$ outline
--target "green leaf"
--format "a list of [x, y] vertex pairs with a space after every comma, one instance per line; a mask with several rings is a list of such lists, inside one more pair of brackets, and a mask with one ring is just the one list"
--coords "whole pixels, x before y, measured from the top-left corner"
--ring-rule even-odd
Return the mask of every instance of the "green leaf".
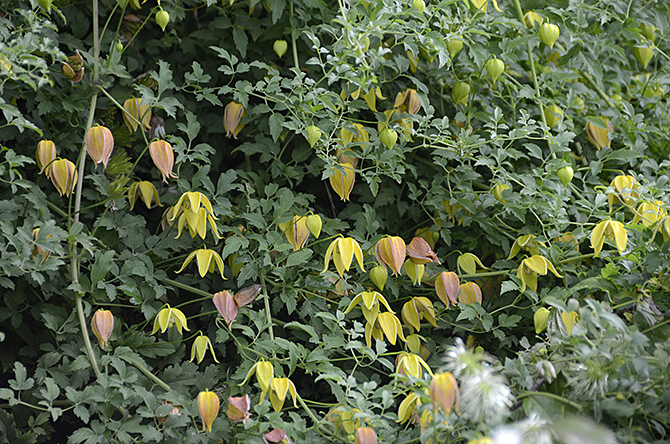
[[91, 268], [91, 288], [96, 288], [98, 282], [105, 279], [110, 270], [115, 254], [115, 250], [110, 250], [101, 254], [97, 254], [95, 262]]

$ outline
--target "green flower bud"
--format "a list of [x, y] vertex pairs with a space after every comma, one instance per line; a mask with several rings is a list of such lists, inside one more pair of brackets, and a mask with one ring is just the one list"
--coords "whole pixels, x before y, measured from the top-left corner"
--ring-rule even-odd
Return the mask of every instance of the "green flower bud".
[[571, 181], [574, 175], [574, 171], [572, 167], [570, 166], [564, 166], [557, 171], [557, 175], [561, 181], [564, 186], [567, 186]]
[[505, 66], [504, 62], [496, 58], [492, 58], [486, 62], [485, 67], [490, 78], [495, 83], [502, 74], [504, 72]]
[[560, 121], [563, 115], [563, 111], [556, 105], [551, 105], [543, 109], [545, 118], [547, 125], [551, 128], [555, 127]]
[[653, 49], [646, 47], [637, 46], [633, 48], [633, 54], [636, 59], [643, 67], [643, 69], [647, 69], [646, 68], [653, 57], [654, 53]]
[[424, 1], [425, 0], [413, 0], [413, 7], [419, 10], [419, 12], [423, 12], [424, 11], [426, 7]]
[[452, 101], [456, 104], [463, 103], [467, 103], [467, 100], [470, 93], [471, 87], [467, 82], [459, 81], [454, 84], [452, 91]]
[[316, 238], [318, 238], [321, 232], [322, 225], [322, 221], [319, 215], [312, 214], [306, 218], [306, 225], [311, 234]]
[[657, 28], [652, 25], [642, 24], [640, 27], [640, 32], [642, 36], [654, 43], [654, 42], [656, 38], [655, 31]]
[[550, 313], [548, 309], [544, 308], [540, 308], [535, 312], [534, 317], [534, 322], [536, 333], [539, 334], [546, 330], [548, 324], [548, 320]]
[[163, 31], [165, 31], [165, 29], [169, 22], [170, 17], [167, 11], [161, 9], [156, 15], [156, 21]]
[[116, 51], [120, 53], [123, 51], [124, 47], [122, 43], [121, 42], [117, 42], [116, 47]]
[[370, 279], [380, 291], [383, 291], [386, 282], [388, 277], [388, 272], [385, 266], [379, 265], [375, 267], [370, 271]]
[[452, 59], [460, 52], [463, 47], [463, 42], [460, 40], [451, 40], [446, 42], [446, 46], [449, 53]]
[[322, 132], [317, 126], [311, 125], [313, 126], [310, 126], [306, 129], [307, 133], [307, 139], [311, 147], [313, 147], [320, 138], [322, 134]]
[[558, 38], [560, 34], [560, 30], [558, 26], [553, 24], [548, 23], [544, 23], [540, 28], [539, 32], [540, 40], [546, 45], [552, 48]]
[[288, 45], [286, 41], [284, 40], [276, 40], [273, 45], [273, 49], [276, 54], [281, 58], [287, 51]]
[[388, 149], [392, 149], [396, 143], [398, 138], [397, 134], [393, 129], [386, 128], [380, 133], [379, 137], [382, 142]]

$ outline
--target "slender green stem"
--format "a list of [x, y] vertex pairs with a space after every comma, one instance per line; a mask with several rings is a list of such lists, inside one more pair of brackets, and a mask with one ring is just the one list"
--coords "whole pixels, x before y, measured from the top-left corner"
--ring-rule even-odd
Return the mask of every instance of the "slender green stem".
[[165, 283], [190, 292], [205, 297], [212, 297], [212, 294], [199, 289], [168, 278], [160, 279], [160, 281]]
[[264, 297], [264, 303], [268, 325], [268, 328], [271, 341], [274, 341], [273, 321], [270, 309], [269, 298], [266, 288], [265, 281], [265, 276], [263, 270], [259, 269], [259, 273], [258, 274], [261, 282], [262, 288], [262, 293]]
[[86, 325], [86, 321], [84, 316], [84, 312], [81, 294], [76, 294], [76, 304], [78, 316], [88, 356], [95, 374], [98, 378], [101, 374], [101, 373], [96, 360], [89, 337], [88, 332]]
[[517, 396], [517, 399], [522, 399], [528, 397], [537, 397], [535, 396], [544, 397], [548, 397], [555, 400], [570, 406], [578, 410], [582, 411], [582, 406], [576, 403], [554, 394], [545, 392], [525, 392]]
[[167, 391], [172, 391], [172, 390], [168, 384], [167, 384], [159, 378], [152, 373], [142, 365], [140, 363], [133, 360], [128, 361], [130, 362], [148, 377]]
[[588, 83], [598, 94], [607, 104], [610, 107], [615, 108], [616, 106], [612, 103], [610, 98], [597, 84], [590, 74], [580, 69], [579, 73]]
[[294, 64], [297, 71], [301, 70], [300, 69], [296, 42], [295, 31], [293, 28], [294, 15], [293, 6], [293, 1], [289, 1], [289, 12], [291, 20], [291, 33], [292, 51]]

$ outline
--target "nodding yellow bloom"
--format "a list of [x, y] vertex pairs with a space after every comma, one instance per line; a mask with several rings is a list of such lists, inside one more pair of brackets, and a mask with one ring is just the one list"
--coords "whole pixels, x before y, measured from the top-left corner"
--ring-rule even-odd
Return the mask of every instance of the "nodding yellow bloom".
[[50, 164], [55, 160], [57, 155], [55, 145], [53, 141], [47, 140], [43, 140], [38, 143], [36, 153], [36, 157], [37, 165], [40, 169], [40, 174], [46, 171], [45, 174], [49, 177]]
[[615, 243], [620, 255], [623, 255], [627, 245], [627, 232], [624, 226], [621, 222], [608, 219], [607, 220], [600, 222], [593, 230], [591, 234], [591, 246], [594, 250], [594, 257], [598, 256], [602, 249], [604, 244], [604, 240], [615, 241]]
[[137, 129], [139, 121], [143, 129], [150, 129], [151, 112], [148, 104], [141, 105], [142, 100], [137, 98], [131, 98], [124, 101], [123, 107], [126, 112], [123, 113], [123, 119], [130, 132], [134, 133]]
[[349, 270], [354, 256], [355, 256], [362, 271], [364, 271], [362, 250], [359, 244], [352, 238], [339, 237], [332, 241], [327, 250], [325, 257], [325, 266], [323, 272], [327, 271], [331, 256], [340, 276], [343, 277], [344, 272]]
[[421, 405], [420, 396], [415, 392], [410, 392], [400, 404], [398, 410], [398, 418], [396, 422], [401, 424], [406, 422], [414, 417], [417, 407]]
[[[421, 284], [421, 282], [425, 273], [425, 264], [417, 264], [413, 262], [411, 258], [406, 260], [404, 264], [404, 268], [405, 272], [412, 281], [414, 286]], [[380, 267], [384, 268], [385, 271], [385, 267]]]
[[476, 302], [481, 304], [482, 300], [482, 293], [481, 289], [478, 284], [472, 282], [468, 282], [460, 285], [459, 289], [460, 289], [458, 300], [459, 302], [467, 304], [471, 304]]
[[[475, 8], [480, 11], [485, 13], [487, 10], [489, 0], [470, 0], [470, 2], [474, 8]], [[494, 7], [498, 12], [502, 12], [502, 11], [499, 7], [496, 0], [492, 0]]]
[[460, 282], [458, 276], [453, 272], [442, 272], [435, 281], [435, 288], [439, 299], [445, 304], [447, 308], [451, 305], [456, 305], [459, 289]]
[[436, 312], [431, 301], [425, 297], [414, 297], [404, 304], [401, 314], [403, 320], [411, 332], [415, 331], [420, 331], [422, 319], [426, 319], [430, 324], [436, 327]]
[[256, 362], [248, 372], [243, 382], [238, 385], [244, 385], [253, 374], [254, 372], [256, 373], [257, 381], [263, 393], [261, 401], [264, 397], [264, 394], [269, 390], [272, 383], [274, 379], [273, 367], [272, 363], [261, 359], [260, 361]]
[[155, 334], [159, 330], [163, 333], [171, 326], [175, 325], [179, 333], [182, 334], [182, 329], [190, 331], [187, 326], [187, 321], [185, 315], [179, 309], [173, 308], [168, 305], [160, 311], [155, 317], [154, 322], [153, 330], [151, 334]]
[[342, 201], [348, 201], [354, 185], [355, 179], [355, 174], [354, 167], [348, 163], [340, 163], [338, 167], [334, 169], [332, 174], [329, 178], [329, 181], [333, 189], [340, 197]]
[[241, 421], [245, 424], [250, 418], [250, 414], [251, 400], [248, 394], [240, 397], [228, 397], [228, 406], [227, 415], [231, 422], [237, 422]]
[[296, 252], [297, 251], [303, 248], [307, 242], [310, 232], [307, 225], [308, 217], [301, 217], [296, 215], [288, 222], [278, 224], [279, 229], [285, 234], [287, 240]]
[[158, 206], [162, 206], [159, 199], [158, 191], [152, 183], [147, 181], [138, 181], [131, 184], [128, 190], [128, 198], [130, 205], [130, 210], [133, 209], [135, 204], [139, 198], [144, 202], [147, 209], [152, 209], [152, 202], [155, 202]]
[[365, 337], [367, 346], [371, 347], [372, 338], [383, 340], [384, 334], [392, 345], [395, 345], [398, 336], [404, 342], [406, 342], [402, 329], [402, 325], [400, 321], [391, 311], [378, 314], [374, 322], [367, 322], [365, 328]]
[[230, 138], [231, 136], [236, 139], [245, 124], [239, 122], [246, 114], [245, 108], [241, 103], [231, 102], [225, 106], [223, 121], [226, 132], [226, 136]]
[[61, 196], [64, 195], [69, 196], [73, 190], [78, 178], [78, 173], [74, 164], [70, 161], [66, 159], [59, 159], [52, 162], [50, 167], [48, 169], [47, 177], [49, 177]]
[[[457, 267], [460, 272], [467, 274], [475, 274], [478, 266], [483, 269], [488, 269], [488, 267], [485, 267], [476, 255], [468, 252], [461, 255], [457, 258]], [[515, 241], [515, 245], [517, 245]]]
[[611, 193], [608, 195], [609, 211], [612, 211], [613, 204], [619, 203], [623, 203], [630, 206], [633, 202], [633, 201], [639, 197], [639, 184], [633, 176], [621, 174], [614, 178], [610, 184], [611, 187], [614, 187], [618, 194]]
[[172, 171], [174, 163], [174, 155], [172, 147], [168, 142], [161, 140], [153, 141], [149, 146], [150, 155], [155, 165], [162, 175], [163, 182], [168, 182], [168, 178], [178, 178]]
[[451, 373], [440, 373], [433, 376], [430, 386], [430, 397], [433, 404], [436, 408], [439, 406], [448, 416], [454, 406], [457, 412], [459, 408], [459, 391], [457, 383], [454, 377]]
[[91, 320], [92, 331], [98, 340], [103, 349], [108, 345], [108, 341], [113, 331], [114, 325], [114, 318], [112, 313], [108, 310], [99, 309], [94, 314]]
[[406, 252], [406, 246], [404, 241], [401, 237], [395, 236], [386, 236], [377, 242], [375, 250], [375, 255], [378, 261], [383, 265], [389, 267], [394, 275], [400, 274], [402, 266], [405, 260]]
[[381, 265], [379, 265], [370, 270], [370, 279], [380, 291], [382, 291], [388, 278], [388, 273], [387, 268]]
[[410, 88], [406, 90], [398, 93], [395, 99], [394, 106], [400, 113], [404, 113], [415, 114], [419, 111], [421, 106], [416, 90]]
[[353, 123], [356, 132], [355, 134], [344, 128], [340, 129], [339, 135], [340, 143], [345, 147], [342, 149], [337, 151], [337, 155], [341, 163], [348, 164], [355, 168], [357, 165], [357, 158], [345, 154], [348, 150], [347, 145], [351, 143], [369, 142], [369, 135], [363, 126], [357, 123]]
[[537, 275], [546, 275], [550, 270], [558, 278], [564, 277], [558, 273], [551, 262], [541, 255], [534, 255], [531, 257], [523, 260], [517, 271], [517, 277], [521, 280], [522, 284], [521, 292], [524, 292], [527, 286], [535, 291], [537, 290]]
[[379, 304], [380, 302], [386, 307], [388, 311], [393, 312], [390, 307], [386, 299], [379, 292], [373, 291], [364, 291], [355, 296], [343, 314], [349, 313], [359, 302], [363, 303], [361, 309], [367, 321], [371, 323], [375, 321], [379, 313]]
[[178, 225], [178, 232], [176, 238], [180, 237], [184, 226], [188, 226], [191, 238], [199, 234], [204, 240], [208, 223], [216, 237], [220, 238], [214, 221], [218, 219], [213, 215], [213, 210], [210, 202], [206, 196], [199, 192], [185, 192], [173, 207], [172, 216], [169, 220], [170, 223], [179, 215]]
[[[287, 393], [290, 393], [294, 403], [294, 407], [297, 407], [297, 392], [294, 383], [287, 378], [280, 378], [274, 377], [270, 386], [270, 400], [274, 410], [277, 412], [281, 411], [286, 398]], [[261, 394], [261, 402], [263, 401], [266, 391]]]
[[660, 201], [653, 202], [643, 202], [638, 207], [632, 223], [636, 224], [641, 221], [644, 226], [648, 227], [667, 216], [667, 214], [663, 207], [664, 207], [664, 203]]
[[527, 234], [517, 238], [511, 248], [508, 260], [512, 258], [519, 252], [522, 250], [526, 251], [532, 255], [538, 255], [540, 251], [539, 250], [539, 246], [545, 247], [544, 243], [535, 241], [536, 236], [531, 234]]
[[93, 126], [87, 131], [85, 139], [87, 151], [96, 164], [103, 163], [103, 166], [106, 167], [114, 147], [114, 139], [111, 130], [103, 126]]
[[205, 356], [208, 349], [211, 353], [215, 362], [220, 363], [217, 359], [214, 351], [213, 346], [210, 340], [207, 336], [202, 335], [197, 337], [194, 341], [192, 346], [190, 362], [197, 358], [197, 364], [201, 363]]
[[418, 379], [422, 378], [423, 374], [423, 368], [432, 378], [433, 373], [428, 364], [424, 361], [422, 357], [413, 353], [402, 352], [397, 355], [396, 362], [396, 373], [405, 376], [411, 376]]
[[586, 124], [585, 128], [588, 140], [599, 150], [611, 146], [611, 142], [610, 133], [614, 130], [609, 119], [603, 116], [599, 116], [603, 124], [603, 127], [597, 126], [589, 121]]
[[202, 431], [212, 432], [212, 425], [219, 413], [220, 403], [218, 396], [213, 392], [206, 390], [199, 393], [196, 403], [198, 410], [203, 422], [203, 427]]
[[216, 251], [208, 249], [199, 249], [190, 253], [184, 262], [182, 266], [176, 273], [182, 272], [187, 265], [195, 258], [197, 263], [200, 276], [203, 277], [208, 272], [213, 273], [217, 265], [219, 269], [222, 279], [226, 279], [224, 275], [224, 264], [222, 258]]

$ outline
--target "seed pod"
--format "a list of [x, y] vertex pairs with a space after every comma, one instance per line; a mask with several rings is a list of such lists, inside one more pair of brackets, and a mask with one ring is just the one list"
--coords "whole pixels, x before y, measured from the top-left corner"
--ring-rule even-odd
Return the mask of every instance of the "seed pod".
[[387, 128], [381, 131], [379, 136], [381, 141], [388, 149], [392, 149], [397, 142], [398, 136], [396, 132], [391, 129]]
[[469, 84], [463, 81], [459, 81], [454, 84], [452, 91], [452, 101], [456, 104], [462, 103], [466, 105], [471, 88]]
[[451, 40], [446, 42], [446, 46], [451, 58], [453, 59], [462, 49], [463, 47], [463, 41], [459, 40]]
[[544, 23], [540, 28], [539, 32], [540, 40], [546, 45], [552, 48], [558, 38], [560, 34], [560, 30], [558, 26], [553, 24], [548, 23]]
[[570, 166], [564, 166], [557, 171], [557, 175], [561, 181], [564, 186], [567, 186], [571, 181], [574, 175], [574, 171], [572, 167]]
[[495, 83], [500, 76], [504, 72], [505, 66], [504, 62], [496, 58], [492, 58], [486, 62], [485, 67], [491, 80]]
[[273, 45], [273, 49], [277, 56], [281, 58], [287, 51], [288, 45], [286, 41], [284, 40], [276, 40]]
[[162, 9], [156, 14], [156, 21], [163, 31], [165, 31], [165, 29], [169, 22], [170, 18], [168, 12]]
[[114, 146], [114, 141], [112, 133], [109, 129], [103, 126], [94, 126], [87, 131], [85, 139], [87, 150], [89, 154], [96, 164], [103, 163], [103, 166], [106, 168]]
[[633, 48], [633, 54], [636, 59], [643, 67], [643, 69], [647, 69], [646, 68], [653, 57], [654, 53], [653, 49], [646, 47], [637, 46]]
[[50, 165], [56, 158], [56, 151], [54, 142], [49, 140], [43, 140], [38, 143], [36, 154], [36, 158], [37, 164], [40, 169], [40, 174], [44, 172], [48, 178], [49, 176], [49, 170]]
[[307, 139], [311, 147], [313, 147], [320, 138], [322, 134], [322, 132], [317, 126], [313, 125], [310, 126], [306, 128], [307, 134]]
[[563, 111], [556, 105], [550, 105], [544, 109], [544, 115], [547, 125], [551, 128], [555, 127], [560, 121], [563, 115]]

